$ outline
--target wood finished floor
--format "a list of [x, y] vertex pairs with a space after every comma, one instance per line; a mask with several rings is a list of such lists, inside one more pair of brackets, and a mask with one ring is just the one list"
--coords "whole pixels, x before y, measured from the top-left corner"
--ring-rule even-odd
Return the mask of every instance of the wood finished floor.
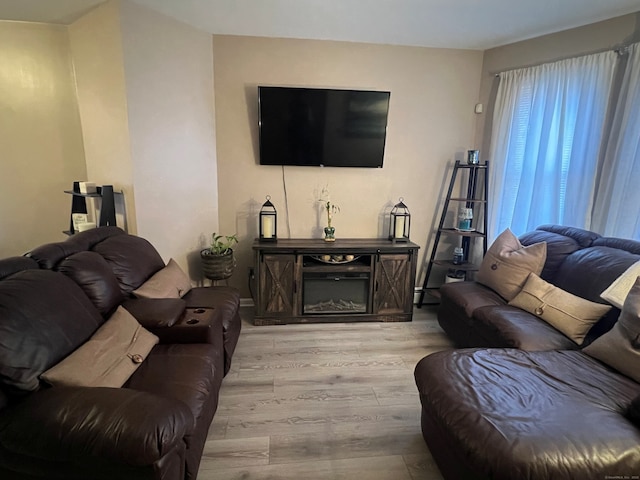
[[442, 478], [427, 449], [420, 431], [420, 404], [413, 376], [415, 364], [427, 354], [451, 347], [451, 343], [436, 323], [434, 307], [416, 308], [413, 322], [393, 323], [363, 323], [254, 326], [252, 308], [242, 307], [243, 328], [233, 360], [232, 368], [223, 383], [218, 410], [210, 429], [197, 480], [223, 480], [232, 479], [255, 480], [335, 480], [438, 480]]

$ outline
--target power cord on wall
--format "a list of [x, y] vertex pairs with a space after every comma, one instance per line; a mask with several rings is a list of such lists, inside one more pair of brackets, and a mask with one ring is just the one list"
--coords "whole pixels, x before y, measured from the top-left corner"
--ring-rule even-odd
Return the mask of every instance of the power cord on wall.
[[289, 218], [288, 198], [286, 185], [285, 168], [283, 164], [282, 166], [282, 179], [284, 195], [285, 205], [286, 222], [287, 230], [287, 238], [291, 238], [291, 234]]
[[248, 287], [250, 294], [251, 298], [255, 301], [255, 298], [253, 290], [253, 284], [255, 280], [255, 271], [253, 267], [249, 267], [248, 283]]

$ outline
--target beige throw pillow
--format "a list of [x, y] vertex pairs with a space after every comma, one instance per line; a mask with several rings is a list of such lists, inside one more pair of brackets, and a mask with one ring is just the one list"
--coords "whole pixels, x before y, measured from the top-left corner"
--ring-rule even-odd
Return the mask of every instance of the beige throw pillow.
[[530, 273], [540, 274], [546, 260], [546, 241], [524, 247], [510, 230], [506, 229], [496, 239], [488, 250], [480, 266], [475, 280], [480, 283], [492, 289], [508, 301], [512, 299], [520, 292]]
[[156, 273], [137, 289], [132, 292], [137, 298], [180, 298], [190, 291], [191, 287], [191, 282], [187, 276], [173, 259], [170, 259], [167, 265]]
[[528, 278], [520, 293], [510, 301], [509, 305], [515, 306], [535, 315], [548, 323], [578, 344], [582, 344], [587, 333], [594, 324], [611, 309], [611, 306], [592, 302], [565, 291], [543, 280], [535, 274], [531, 273]]
[[583, 350], [587, 354], [601, 361], [638, 382], [640, 382], [640, 278], [636, 278], [635, 282], [628, 294], [623, 305], [622, 311], [617, 322], [611, 330], [597, 339]]
[[605, 300], [620, 309], [622, 309], [627, 295], [637, 279], [640, 275], [640, 260], [632, 265], [606, 289], [600, 296]]
[[89, 340], [56, 365], [43, 373], [40, 378], [53, 386], [121, 387], [135, 371], [152, 349], [158, 342], [158, 337], [143, 328], [131, 314], [122, 307], [118, 307], [116, 311], [93, 335]]

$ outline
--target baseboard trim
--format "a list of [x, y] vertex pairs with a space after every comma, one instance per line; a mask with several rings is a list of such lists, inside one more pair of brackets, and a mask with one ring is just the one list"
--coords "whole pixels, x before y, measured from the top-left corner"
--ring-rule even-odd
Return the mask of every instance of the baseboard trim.
[[252, 298], [241, 298], [240, 301], [240, 307], [251, 307], [255, 306], [255, 304]]
[[422, 291], [422, 288], [420, 287], [415, 287], [414, 290], [413, 301], [414, 305], [417, 305], [419, 303], [420, 295]]

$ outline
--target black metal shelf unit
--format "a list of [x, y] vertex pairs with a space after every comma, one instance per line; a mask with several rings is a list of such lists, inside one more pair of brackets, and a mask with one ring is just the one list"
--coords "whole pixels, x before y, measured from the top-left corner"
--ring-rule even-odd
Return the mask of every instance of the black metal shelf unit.
[[[418, 307], [422, 307], [425, 302], [425, 297], [428, 293], [433, 303], [438, 303], [439, 293], [439, 287], [428, 286], [434, 266], [465, 272], [475, 271], [478, 267], [469, 261], [469, 253], [472, 241], [479, 238], [483, 241], [483, 255], [487, 251], [487, 218], [488, 202], [487, 198], [488, 190], [488, 177], [489, 161], [482, 164], [464, 164], [457, 160], [454, 165], [448, 189], [444, 202], [438, 227], [435, 236], [434, 242], [419, 299]], [[476, 228], [471, 231], [463, 230], [453, 227], [445, 227], [446, 218], [450, 202], [458, 202], [473, 210], [473, 219], [481, 216], [482, 220], [480, 229]], [[461, 246], [463, 250], [463, 262], [455, 265], [452, 260], [446, 260], [436, 259], [442, 234], [461, 237]], [[460, 171], [468, 171], [466, 197], [451, 197]], [[478, 184], [482, 181], [482, 190], [478, 192]]]

